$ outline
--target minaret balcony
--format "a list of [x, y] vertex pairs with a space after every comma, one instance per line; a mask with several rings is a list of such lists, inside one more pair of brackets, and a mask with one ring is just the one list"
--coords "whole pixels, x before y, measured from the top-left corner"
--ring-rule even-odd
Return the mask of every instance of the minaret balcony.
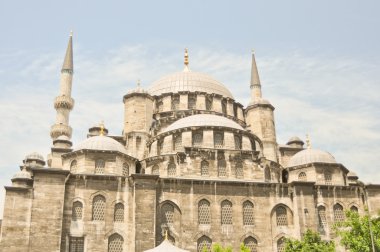
[[61, 108], [65, 108], [71, 110], [74, 106], [74, 99], [73, 99], [70, 97], [64, 95], [56, 97], [54, 101], [54, 105], [55, 109]]
[[51, 129], [50, 134], [53, 139], [55, 139], [60, 136], [63, 135], [67, 136], [67, 137], [71, 138], [72, 134], [72, 128], [70, 126], [62, 124], [55, 124], [51, 126]]

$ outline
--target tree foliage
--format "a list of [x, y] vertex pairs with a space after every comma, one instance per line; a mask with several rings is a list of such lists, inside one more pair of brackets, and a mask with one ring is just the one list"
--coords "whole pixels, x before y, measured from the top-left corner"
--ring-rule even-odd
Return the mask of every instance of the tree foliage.
[[372, 231], [374, 244], [376, 252], [380, 252], [380, 218], [378, 217], [374, 218], [367, 215], [360, 216], [357, 212], [353, 211], [347, 211], [346, 214], [346, 220], [335, 227], [336, 232], [340, 236], [341, 240], [341, 244], [352, 252], [373, 252], [372, 248], [370, 227]]
[[[231, 252], [233, 251], [231, 246], [228, 246], [224, 247], [221, 245], [217, 243], [215, 243], [212, 247], [212, 252]], [[239, 252], [251, 252], [250, 249], [243, 244], [242, 245], [241, 243]], [[203, 246], [202, 252], [209, 252], [209, 251], [206, 246], [204, 248]]]
[[335, 250], [335, 245], [333, 241], [322, 241], [321, 237], [320, 237], [319, 233], [311, 231], [312, 230], [307, 230], [305, 234], [303, 236], [301, 240], [293, 239], [286, 239], [285, 248], [285, 252], [311, 252], [309, 251], [318, 252], [334, 252]]

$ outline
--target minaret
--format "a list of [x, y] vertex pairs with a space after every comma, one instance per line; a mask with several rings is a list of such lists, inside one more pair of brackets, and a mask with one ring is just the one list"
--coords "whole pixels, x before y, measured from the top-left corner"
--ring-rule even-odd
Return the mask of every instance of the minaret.
[[251, 102], [255, 102], [260, 100], [262, 98], [261, 85], [257, 67], [255, 57], [254, 50], [252, 50], [252, 56], [251, 75], [251, 82], [250, 86], [251, 92]]
[[53, 141], [62, 135], [66, 136], [71, 140], [72, 133], [72, 129], [69, 125], [69, 115], [74, 105], [74, 101], [71, 97], [72, 82], [73, 76], [73, 59], [72, 36], [72, 31], [70, 35], [65, 57], [62, 68], [61, 72], [60, 85], [60, 91], [59, 96], [55, 97], [54, 106], [57, 112], [55, 125], [52, 125], [50, 135]]
[[270, 103], [270, 102], [262, 98], [261, 84], [256, 63], [255, 56], [254, 52], [252, 51], [251, 79], [250, 87], [251, 93], [251, 100], [245, 111], [246, 117], [246, 122], [251, 132], [260, 138], [263, 144], [263, 155], [269, 160], [277, 162], [277, 147], [275, 126], [274, 117], [274, 107]]

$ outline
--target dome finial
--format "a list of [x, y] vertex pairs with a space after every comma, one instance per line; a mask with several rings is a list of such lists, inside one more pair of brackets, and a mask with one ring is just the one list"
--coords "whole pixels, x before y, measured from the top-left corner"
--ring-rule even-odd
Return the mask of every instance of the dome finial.
[[306, 139], [307, 149], [311, 149], [311, 141], [309, 137], [309, 134], [306, 134]]
[[139, 78], [137, 81], [137, 86], [140, 87], [141, 82]]
[[105, 126], [104, 125], [104, 121], [102, 120], [100, 124], [100, 136], [104, 136], [104, 130]]
[[168, 240], [168, 230], [165, 230], [165, 240]]
[[72, 37], [73, 35], [73, 30], [70, 30], [70, 35], [68, 36]]
[[189, 59], [188, 50], [189, 49], [185, 48], [184, 59], [184, 63], [185, 67], [184, 70], [185, 72], [190, 71], [188, 64], [189, 66]]

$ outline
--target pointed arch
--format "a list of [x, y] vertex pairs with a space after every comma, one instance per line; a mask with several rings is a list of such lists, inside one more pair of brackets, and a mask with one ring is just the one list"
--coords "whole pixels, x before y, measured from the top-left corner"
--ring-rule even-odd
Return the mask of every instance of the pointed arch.
[[209, 162], [208, 162], [205, 160], [204, 159], [201, 163], [201, 176], [209, 176]]
[[256, 252], [257, 250], [257, 246], [258, 242], [257, 241], [254, 237], [250, 236], [249, 236], [245, 238], [243, 243], [244, 243], [245, 246], [249, 248], [251, 252]]
[[123, 247], [124, 239], [120, 234], [116, 233], [115, 233], [110, 236], [109, 235], [108, 242], [108, 252], [121, 252], [123, 251]]
[[73, 201], [72, 212], [72, 220], [74, 221], [81, 220], [83, 217], [83, 203], [79, 201], [75, 201], [74, 203]]
[[228, 200], [223, 200], [221, 203], [221, 224], [224, 225], [232, 225], [232, 203]]
[[198, 202], [198, 224], [201, 225], [210, 225], [211, 223], [211, 219], [210, 202], [208, 201], [209, 200], [203, 199]]
[[253, 226], [254, 224], [254, 204], [250, 201], [248, 200], [243, 203], [243, 225], [246, 226]]
[[197, 252], [203, 252], [204, 248], [208, 249], [207, 250], [207, 251], [211, 251], [212, 240], [207, 236], [204, 235], [200, 237], [197, 241]]
[[106, 202], [106, 198], [103, 195], [99, 194], [100, 195], [96, 195], [93, 199], [92, 210], [92, 220], [99, 221], [104, 221], [105, 213]]

